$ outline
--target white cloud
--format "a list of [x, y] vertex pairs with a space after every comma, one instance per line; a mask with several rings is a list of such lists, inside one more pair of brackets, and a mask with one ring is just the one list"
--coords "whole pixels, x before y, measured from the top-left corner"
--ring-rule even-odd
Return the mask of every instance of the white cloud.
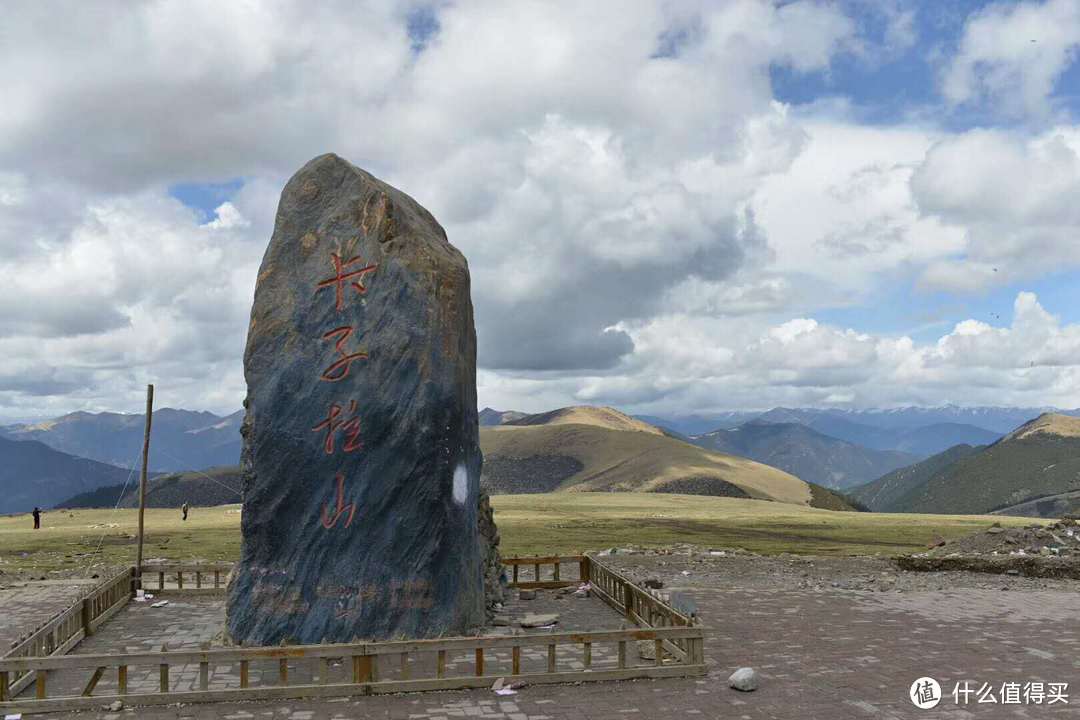
[[922, 280], [928, 287], [968, 291], [1030, 279], [1041, 274], [1080, 266], [1076, 248], [1080, 238], [1080, 208], [1075, 199], [1080, 196], [1080, 128], [1063, 126], [1032, 138], [999, 131], [976, 130], [942, 140], [927, 152], [926, 158], [911, 178], [911, 188], [921, 212], [963, 232], [963, 246], [954, 257], [941, 258], [927, 265]]
[[[1000, 133], [953, 134], [923, 127], [871, 127], [791, 109], [773, 98], [770, 68], [826, 73], [839, 52], [874, 63], [914, 42], [913, 14], [895, 3], [870, 5], [886, 19], [882, 47], [873, 46], [836, 3], [810, 1], [639, 2], [523, 2], [438, 4], [438, 28], [417, 53], [405, 29], [412, 2], [124, 4], [103, 11], [73, 4], [62, 23], [34, 4], [8, 9], [0, 66], [6, 80], [0, 142], [0, 416], [49, 415], [78, 408], [138, 410], [143, 383], [154, 380], [165, 403], [231, 412], [244, 394], [240, 364], [256, 269], [271, 232], [279, 191], [289, 174], [314, 155], [333, 150], [409, 193], [433, 212], [470, 261], [480, 349], [479, 393], [484, 403], [536, 411], [576, 400], [673, 409], [850, 402], [935, 401], [963, 386], [962, 357], [988, 357], [1019, 338], [1043, 344], [1026, 368], [968, 367], [973, 386], [1000, 380], [1018, 396], [1043, 392], [1069, 398], [1071, 328], [1055, 326], [1026, 305], [1011, 329], [960, 326], [935, 346], [832, 326], [815, 319], [821, 309], [862, 302], [884, 283], [921, 278], [924, 286], [966, 291], [1027, 278], [1076, 262], [1067, 250], [1076, 237], [1077, 131], [1066, 125], [1038, 137]], [[1016, 18], [996, 9], [971, 22], [954, 67], [956, 103], [1003, 91], [1009, 83], [982, 74], [985, 27]], [[166, 195], [171, 184], [239, 179], [244, 186], [206, 221]], [[1027, 80], [1061, 70], [1033, 65], [1016, 77]]]
[[1002, 2], [991, 5], [974, 15], [966, 22], [958, 50], [944, 71], [941, 82], [942, 94], [953, 104], [985, 102], [1004, 112], [1017, 116], [1046, 117], [1053, 111], [1052, 93], [1057, 80], [1076, 59], [1080, 43], [1080, 5], [1074, 0], [1046, 0], [1046, 2]]

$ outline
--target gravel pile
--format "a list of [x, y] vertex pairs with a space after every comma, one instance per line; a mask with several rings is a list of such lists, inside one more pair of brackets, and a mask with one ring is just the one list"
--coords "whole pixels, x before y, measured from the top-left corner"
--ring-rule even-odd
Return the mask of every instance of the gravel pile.
[[1080, 524], [1075, 519], [1067, 518], [1050, 525], [1035, 524], [1024, 527], [1005, 528], [996, 523], [985, 530], [943, 544], [927, 552], [927, 557], [946, 557], [975, 555], [998, 556], [1015, 556], [1072, 557], [1080, 560]]

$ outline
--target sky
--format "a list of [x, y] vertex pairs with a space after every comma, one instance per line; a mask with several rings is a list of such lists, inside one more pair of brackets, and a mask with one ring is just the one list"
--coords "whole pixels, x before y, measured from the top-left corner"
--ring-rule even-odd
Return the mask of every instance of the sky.
[[278, 196], [289, 176], [315, 155], [334, 151], [414, 197], [435, 215], [470, 263], [478, 337], [479, 404], [533, 412], [583, 402], [660, 415], [791, 406], [857, 408], [947, 404], [1079, 407], [1080, 397], [1080, 1], [767, 0], [432, 2], [191, 2], [15, 2], [7, 4], [0, 35], [0, 420], [15, 421], [85, 410], [138, 411], [151, 381], [158, 405], [233, 413], [245, 397], [242, 355], [258, 265], [271, 234]]

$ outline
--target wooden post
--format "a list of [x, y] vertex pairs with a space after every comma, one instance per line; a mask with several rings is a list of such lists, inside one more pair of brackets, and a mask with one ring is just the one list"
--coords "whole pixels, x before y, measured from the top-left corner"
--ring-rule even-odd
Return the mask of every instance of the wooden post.
[[249, 660], [240, 660], [240, 685], [241, 689], [246, 689], [249, 685]]
[[410, 679], [410, 669], [407, 651], [400, 654], [400, 671], [402, 680], [406, 680]]
[[475, 649], [475, 674], [478, 678], [484, 675], [484, 649], [480, 647]]
[[128, 680], [127, 665], [120, 665], [118, 668], [118, 688], [119, 694], [124, 695], [128, 693]]
[[660, 639], [655, 639], [655, 666], [663, 666], [663, 653], [664, 655], [663, 641]]
[[548, 646], [547, 669], [548, 673], [554, 673], [556, 666], [556, 644], [549, 644]]
[[512, 583], [515, 587], [518, 583], [519, 579], [519, 565], [515, 562], [512, 567], [513, 567], [513, 581]]
[[618, 668], [622, 669], [626, 668], [627, 655], [626, 650], [627, 641], [618, 641]]
[[521, 654], [521, 647], [515, 645], [512, 649], [512, 675], [517, 675], [521, 674], [520, 666]]
[[283, 686], [288, 686], [288, 660], [284, 658], [279, 660], [279, 683]]
[[81, 605], [81, 612], [82, 628], [84, 633], [84, 637], [90, 637], [93, 633], [91, 625], [92, 619], [92, 611], [90, 598], [84, 598]]
[[146, 411], [141, 473], [140, 480], [138, 524], [138, 541], [136, 575], [136, 588], [142, 588], [142, 569], [143, 559], [145, 502], [147, 486], [148, 455], [151, 427], [153, 399], [153, 384], [148, 384], [147, 388]]
[[[209, 683], [209, 660], [204, 658], [199, 664], [199, 678], [200, 690], [207, 691]], [[205, 642], [200, 644], [200, 649], [204, 651], [210, 651], [210, 642]]]
[[8, 671], [0, 671], [0, 702], [6, 701], [9, 699], [10, 691], [10, 677]]
[[584, 660], [583, 664], [585, 669], [590, 669], [592, 664], [592, 642], [585, 642], [583, 649]]
[[588, 567], [588, 558], [583, 555], [579, 563], [579, 578], [581, 583], [585, 583], [590, 581]]
[[437, 653], [437, 659], [436, 678], [442, 678], [445, 676], [446, 660], [446, 650], [439, 650]]
[[42, 700], [46, 699], [46, 694], [47, 670], [43, 669], [38, 669], [36, 672], [36, 699]]
[[325, 657], [321, 657], [319, 660], [319, 684], [324, 685], [328, 683], [329, 667], [329, 659]]

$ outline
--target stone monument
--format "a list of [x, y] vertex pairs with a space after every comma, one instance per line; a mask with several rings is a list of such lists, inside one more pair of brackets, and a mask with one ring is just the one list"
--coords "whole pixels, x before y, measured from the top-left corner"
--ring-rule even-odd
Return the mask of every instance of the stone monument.
[[228, 585], [227, 630], [234, 642], [251, 646], [464, 634], [485, 622], [485, 576], [498, 538], [483, 538], [479, 481], [481, 468], [475, 382], [475, 337], [468, 265], [431, 214], [410, 197], [331, 153], [313, 159], [291, 178], [281, 194], [273, 235], [259, 270], [244, 359], [248, 389], [243, 434], [244, 493], [241, 558]]

